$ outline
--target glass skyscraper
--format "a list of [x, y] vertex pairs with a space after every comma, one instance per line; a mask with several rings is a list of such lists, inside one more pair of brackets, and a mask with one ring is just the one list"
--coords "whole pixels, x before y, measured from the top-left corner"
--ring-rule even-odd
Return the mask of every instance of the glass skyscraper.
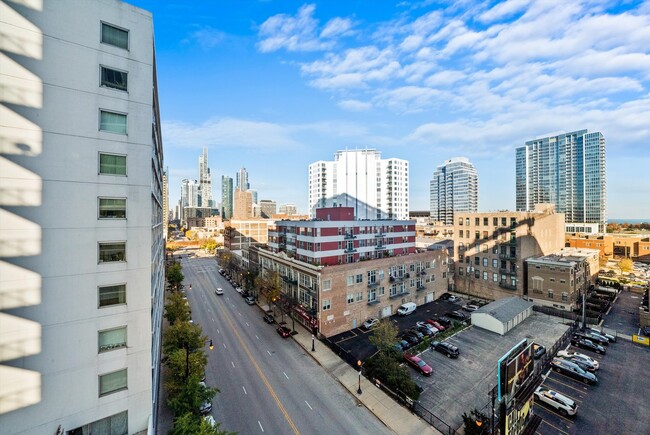
[[528, 211], [533, 209], [536, 204], [545, 203], [554, 204], [557, 211], [565, 214], [567, 232], [605, 233], [606, 222], [606, 183], [605, 138], [600, 132], [588, 132], [587, 129], [527, 141], [525, 146], [516, 149], [516, 211]]
[[478, 177], [476, 169], [466, 157], [457, 157], [445, 161], [443, 165], [437, 167], [430, 184], [430, 210], [432, 219], [443, 222], [447, 225], [453, 225], [454, 212], [478, 212]]

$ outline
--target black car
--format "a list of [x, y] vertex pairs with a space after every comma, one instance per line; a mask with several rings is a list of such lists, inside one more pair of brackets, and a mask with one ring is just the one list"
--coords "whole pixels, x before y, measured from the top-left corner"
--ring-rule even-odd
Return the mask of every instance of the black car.
[[452, 295], [449, 293], [446, 293], [442, 294], [439, 298], [439, 300], [449, 300], [449, 299]]
[[416, 327], [417, 331], [418, 331], [425, 335], [429, 337], [434, 335], [435, 333], [429, 328], [422, 326], [418, 326], [420, 327]]
[[574, 338], [581, 338], [590, 340], [599, 345], [604, 346], [608, 346], [610, 341], [606, 338], [597, 334], [591, 332], [581, 331], [576, 331], [573, 335]]
[[402, 340], [407, 341], [410, 345], [411, 347], [416, 345], [419, 344], [420, 341], [416, 335], [406, 333], [401, 336]]
[[642, 334], [648, 337], [650, 337], [650, 325], [643, 327], [641, 331]]
[[583, 348], [584, 349], [593, 351], [600, 354], [605, 354], [606, 352], [605, 348], [599, 345], [588, 339], [577, 337], [573, 337], [571, 340], [571, 344], [577, 347]]
[[425, 338], [425, 334], [417, 329], [416, 327], [409, 329], [407, 332], [411, 333], [417, 336], [420, 341], [421, 341]]
[[452, 319], [460, 321], [465, 321], [469, 318], [465, 314], [459, 311], [453, 311], [451, 312], [446, 312], [445, 316]]
[[443, 342], [433, 341], [431, 344], [431, 348], [445, 355], [449, 358], [458, 358], [459, 354], [459, 350], [458, 347], [451, 344], [447, 342]]
[[559, 373], [562, 373], [568, 376], [588, 384], [594, 385], [598, 383], [598, 380], [595, 374], [586, 371], [581, 368], [576, 364], [567, 360], [559, 358], [554, 358], [551, 362], [551, 366], [553, 370]]
[[268, 314], [268, 313], [263, 316], [263, 320], [267, 323], [272, 324], [275, 322], [274, 317], [272, 314]]
[[534, 359], [538, 359], [542, 357], [546, 352], [546, 348], [543, 346], [539, 344], [535, 343], [533, 343], [533, 355]]

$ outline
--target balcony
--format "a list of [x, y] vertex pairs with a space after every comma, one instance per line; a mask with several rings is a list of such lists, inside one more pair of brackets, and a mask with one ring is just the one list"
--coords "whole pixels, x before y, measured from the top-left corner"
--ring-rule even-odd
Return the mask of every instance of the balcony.
[[378, 286], [379, 286], [379, 281], [376, 281], [372, 282], [368, 282], [367, 286], [370, 288], [374, 288]]
[[348, 240], [352, 239], [356, 239], [356, 235], [355, 235], [352, 233], [348, 233], [346, 232], [344, 236], [344, 239]]
[[377, 299], [373, 299], [375, 300], [369, 300], [367, 303], [367, 305], [374, 305], [379, 304], [380, 301]]
[[418, 284], [417, 287], [417, 291], [421, 291], [426, 289], [426, 286], [423, 284]]
[[403, 292], [394, 294], [389, 296], [389, 299], [393, 299], [408, 295], [410, 294], [409, 292], [405, 291]]
[[516, 238], [514, 239], [510, 239], [505, 241], [501, 241], [500, 243], [501, 245], [516, 246], [517, 244], [517, 240]]
[[347, 248], [343, 251], [346, 253], [354, 253], [358, 251], [354, 248]]
[[386, 235], [382, 232], [378, 233], [375, 233], [375, 237], [380, 238], [378, 237], [383, 237]]
[[502, 268], [500, 269], [499, 270], [501, 274], [516, 276], [516, 271], [514, 270]]
[[375, 248], [375, 250], [380, 250], [385, 248], [385, 246], [381, 245], [376, 245]]
[[517, 286], [512, 284], [505, 281], [500, 281], [499, 283], [499, 287], [502, 288], [510, 290], [517, 290]]
[[503, 260], [516, 260], [516, 253], [507, 253], [503, 254], [499, 254], [499, 258]]

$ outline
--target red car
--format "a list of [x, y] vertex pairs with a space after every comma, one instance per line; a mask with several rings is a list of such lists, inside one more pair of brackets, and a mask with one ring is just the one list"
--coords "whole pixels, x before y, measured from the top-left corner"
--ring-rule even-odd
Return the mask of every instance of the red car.
[[427, 363], [417, 356], [413, 355], [404, 354], [404, 358], [407, 362], [421, 373], [426, 376], [431, 376], [433, 369]]
[[280, 336], [284, 338], [290, 337], [291, 335], [291, 329], [285, 326], [281, 326], [277, 328], [277, 331]]
[[431, 325], [437, 329], [442, 332], [442, 331], [446, 330], [444, 329], [446, 328], [439, 323], [438, 322], [431, 319], [429, 319], [425, 322]]

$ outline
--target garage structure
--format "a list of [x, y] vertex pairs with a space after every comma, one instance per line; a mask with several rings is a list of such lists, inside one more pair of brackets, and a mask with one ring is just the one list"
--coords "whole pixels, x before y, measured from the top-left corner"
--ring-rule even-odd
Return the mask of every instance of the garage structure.
[[490, 303], [478, 309], [471, 314], [471, 322], [474, 326], [503, 335], [505, 334], [532, 314], [532, 309], [533, 303], [516, 297], [508, 297]]

